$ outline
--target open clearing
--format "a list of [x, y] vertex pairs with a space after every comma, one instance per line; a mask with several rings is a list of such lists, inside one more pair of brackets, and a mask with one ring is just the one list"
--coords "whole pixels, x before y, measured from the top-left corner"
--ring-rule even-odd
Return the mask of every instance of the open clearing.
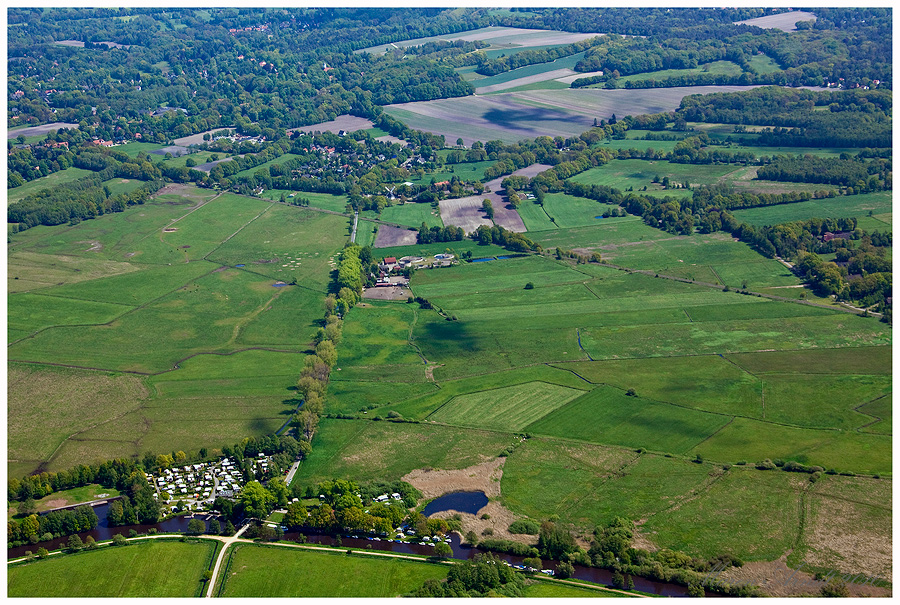
[[796, 23], [800, 21], [816, 21], [816, 15], [810, 12], [802, 11], [790, 11], [789, 11], [742, 21], [736, 22], [736, 24], [744, 24], [758, 27], [766, 29], [779, 29], [786, 32], [792, 31], [796, 31]]
[[373, 128], [373, 123], [367, 119], [344, 114], [330, 121], [296, 128], [295, 130], [306, 133], [325, 132], [330, 132], [337, 134], [341, 131], [350, 132], [354, 132], [358, 130], [367, 130]]
[[208, 566], [216, 546], [215, 542], [198, 540], [185, 543], [174, 540], [145, 540], [122, 547], [105, 547], [72, 555], [56, 556], [43, 560], [11, 566], [8, 570], [8, 597], [57, 597], [61, 598], [82, 597], [199, 597], [202, 573]]

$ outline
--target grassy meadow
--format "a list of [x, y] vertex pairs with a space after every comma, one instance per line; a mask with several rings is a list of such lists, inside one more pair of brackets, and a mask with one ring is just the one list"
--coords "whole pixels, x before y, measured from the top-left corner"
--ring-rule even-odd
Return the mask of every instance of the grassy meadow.
[[[153, 452], [219, 447], [240, 435], [265, 435], [278, 429], [298, 404], [293, 389], [301, 362], [321, 317], [332, 258], [346, 240], [346, 218], [230, 194], [221, 195], [187, 186], [171, 186], [143, 206], [71, 226], [32, 229], [12, 237], [9, 261], [9, 302], [10, 376], [23, 377], [10, 382], [10, 473], [23, 474], [45, 464], [54, 471], [82, 462]], [[98, 388], [105, 405], [95, 405]], [[276, 281], [297, 283], [273, 288]]]
[[8, 571], [7, 589], [9, 597], [69, 598], [76, 597], [104, 598], [141, 597], [196, 597], [205, 585], [201, 581], [201, 574], [207, 568], [216, 549], [216, 543], [211, 541], [196, 541], [185, 543], [175, 540], [146, 540], [123, 547], [105, 547], [72, 555], [55, 556], [48, 559], [11, 566]]
[[417, 589], [428, 579], [443, 580], [449, 571], [447, 565], [360, 555], [348, 555], [343, 552], [320, 552], [284, 547], [241, 544], [234, 547], [233, 553], [229, 555], [228, 573], [218, 594], [224, 597], [299, 597], [303, 598], [326, 597], [360, 597], [379, 598], [396, 597]]

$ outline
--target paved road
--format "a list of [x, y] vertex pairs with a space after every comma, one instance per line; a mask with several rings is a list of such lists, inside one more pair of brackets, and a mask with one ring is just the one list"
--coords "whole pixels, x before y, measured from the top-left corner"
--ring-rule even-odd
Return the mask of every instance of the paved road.
[[296, 460], [293, 464], [288, 473], [285, 480], [287, 485], [290, 486], [294, 476], [300, 464], [300, 460]]
[[243, 534], [251, 525], [247, 523], [233, 536], [222, 541], [224, 542], [221, 550], [213, 570], [211, 579], [208, 582], [208, 587], [206, 597], [211, 599], [220, 567], [227, 550], [231, 544], [239, 540], [241, 534]]

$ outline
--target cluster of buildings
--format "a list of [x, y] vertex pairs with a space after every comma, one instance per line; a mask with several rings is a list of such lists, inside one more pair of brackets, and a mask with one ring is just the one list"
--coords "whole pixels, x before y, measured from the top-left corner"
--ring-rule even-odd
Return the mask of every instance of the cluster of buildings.
[[[157, 490], [157, 498], [164, 501], [175, 500], [193, 501], [197, 504], [211, 502], [217, 497], [234, 498], [240, 494], [245, 478], [236, 461], [228, 458], [223, 458], [217, 462], [192, 464], [168, 469], [160, 469], [159, 475], [148, 475], [148, 480]], [[268, 470], [270, 458], [260, 452], [256, 459], [251, 460], [251, 469], [255, 472]], [[188, 508], [195, 508], [193, 504], [188, 504]]]

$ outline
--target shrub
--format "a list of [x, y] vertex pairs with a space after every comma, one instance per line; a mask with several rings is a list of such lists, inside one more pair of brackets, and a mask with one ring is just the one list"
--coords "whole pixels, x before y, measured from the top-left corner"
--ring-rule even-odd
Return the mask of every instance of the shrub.
[[557, 565], [554, 576], [558, 578], [565, 579], [571, 577], [574, 573], [574, 567], [571, 563], [567, 562], [562, 562]]
[[529, 290], [534, 289], [534, 284], [531, 282], [527, 282], [524, 288], [524, 289]]
[[522, 520], [517, 520], [510, 524], [509, 529], [510, 533], [517, 534], [522, 534], [537, 535], [540, 530], [540, 526], [536, 521], [524, 519]]
[[769, 459], [764, 460], [756, 464], [756, 468], [759, 470], [772, 470], [778, 467]]
[[482, 531], [482, 535], [486, 536], [490, 536], [494, 534], [494, 532], [493, 528], [486, 528]]
[[481, 519], [486, 520], [488, 520], [492, 517], [487, 513], [485, 513], [481, 515]]
[[115, 534], [112, 539], [113, 545], [118, 546], [123, 546], [127, 544], [125, 537], [121, 534]]
[[820, 592], [822, 597], [833, 597], [846, 598], [850, 596], [849, 589], [846, 584], [842, 579], [837, 578], [832, 580], [823, 586], [822, 587]]

